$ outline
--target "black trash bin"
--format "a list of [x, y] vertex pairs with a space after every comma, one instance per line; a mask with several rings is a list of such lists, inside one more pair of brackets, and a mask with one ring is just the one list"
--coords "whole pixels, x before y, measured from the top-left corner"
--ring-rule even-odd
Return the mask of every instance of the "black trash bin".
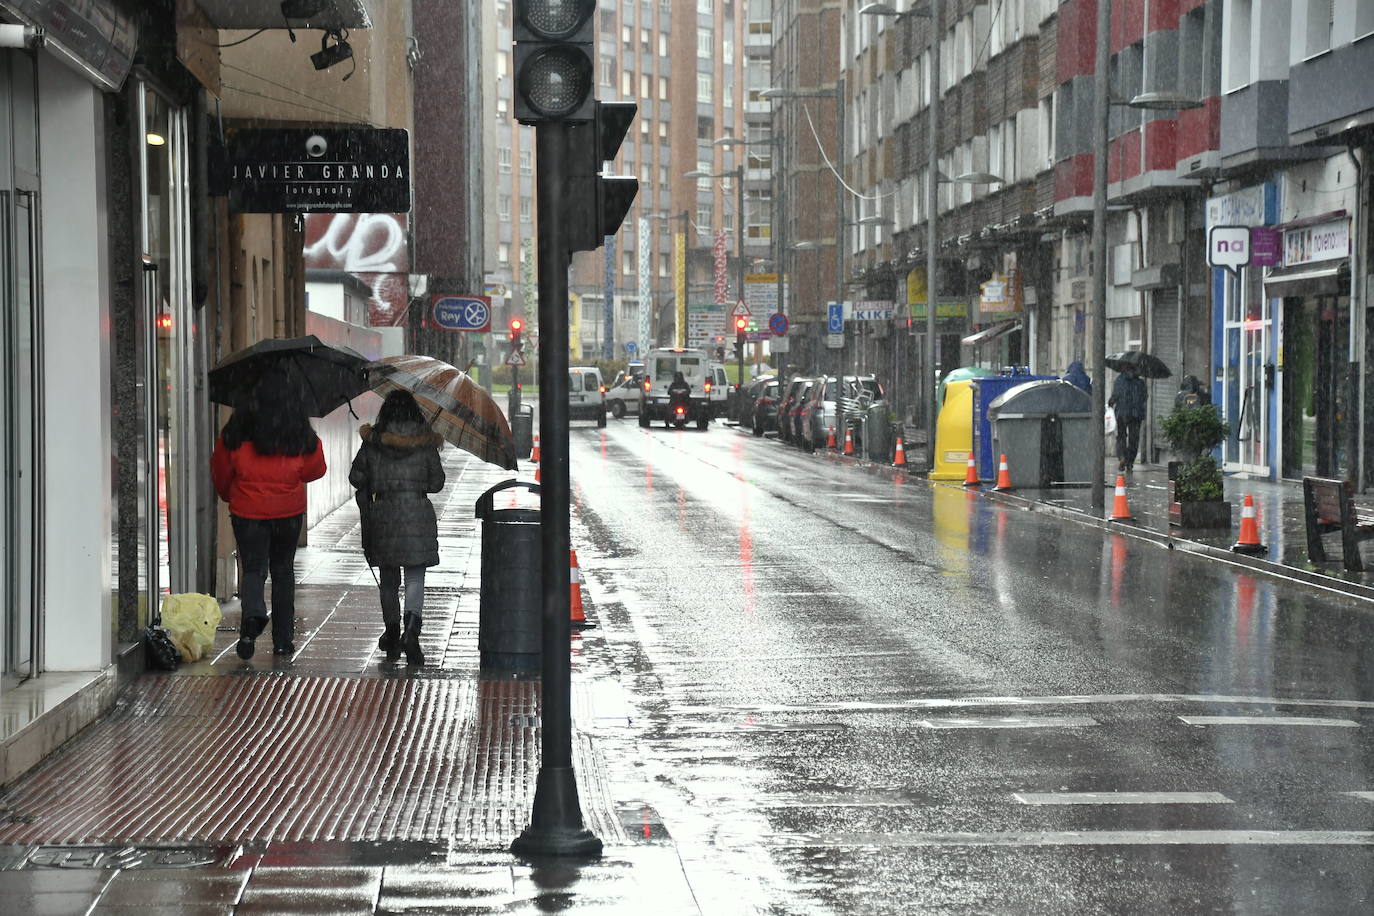
[[475, 516], [483, 522], [481, 537], [481, 582], [478, 642], [481, 669], [520, 673], [536, 673], [540, 670], [542, 625], [540, 510], [528, 508], [495, 509], [494, 495], [515, 486], [539, 493], [539, 483], [513, 478], [493, 486], [480, 497], [475, 506]]
[[517, 458], [527, 459], [531, 456], [533, 441], [533, 405], [521, 404], [515, 413], [510, 416], [510, 424], [516, 447]]

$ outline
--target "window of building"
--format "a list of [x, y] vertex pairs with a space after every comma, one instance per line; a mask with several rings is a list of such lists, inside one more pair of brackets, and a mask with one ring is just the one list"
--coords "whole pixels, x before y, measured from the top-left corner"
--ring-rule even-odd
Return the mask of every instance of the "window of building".
[[510, 247], [508, 243], [498, 243], [498, 259], [501, 264], [509, 264]]
[[1308, 0], [1306, 5], [1305, 56], [1309, 58], [1331, 50], [1335, 8], [1335, 0]]
[[622, 276], [629, 276], [635, 271], [635, 263], [636, 257], [634, 253], [628, 250], [622, 250], [621, 265], [621, 270]]
[[699, 237], [710, 237], [712, 233], [713, 214], [711, 205], [706, 204], [704, 205], [698, 205], [696, 212], [696, 232]]
[[1233, 0], [1228, 9], [1227, 40], [1223, 58], [1223, 89], [1228, 92], [1243, 88], [1251, 83], [1251, 41], [1253, 0]]
[[667, 34], [663, 32], [659, 32], [658, 38], [659, 56], [665, 59], [669, 57], [669, 47]]
[[1039, 119], [1038, 132], [1043, 153], [1038, 164], [1040, 170], [1052, 168], [1055, 160], [1055, 108], [1053, 94], [1042, 100], [1039, 106]]
[[527, 197], [523, 197], [520, 202], [520, 221], [523, 223], [530, 223], [532, 213], [531, 200]]
[[640, 30], [641, 46], [641, 50], [645, 53], [652, 53], [653, 47], [651, 31], [645, 27]]
[[641, 140], [646, 143], [650, 136], [650, 125], [647, 119], [640, 117], [639, 120], [640, 132]]
[[697, 102], [700, 104], [710, 104], [713, 100], [713, 78], [711, 74], [707, 73], [699, 73], [697, 76], [698, 83], [697, 94]]
[[[658, 82], [658, 99], [661, 101], [667, 101], [669, 93], [669, 77], [665, 76], [660, 76]], [[660, 127], [661, 131], [665, 128], [661, 122]]]
[[503, 147], [498, 149], [498, 167], [500, 172], [504, 174], [510, 173], [512, 168], [512, 150], [508, 147]]
[[[658, 121], [658, 135], [660, 139], [666, 139], [668, 135], [666, 121]], [[660, 78], [660, 99], [664, 99], [664, 85], [666, 82], [666, 78]]]
[[599, 57], [600, 63], [600, 76], [599, 83], [602, 87], [609, 88], [613, 88], [615, 84], [615, 61], [612, 56], [603, 54]]
[[500, 194], [498, 197], [498, 213], [501, 219], [506, 220], [510, 219], [511, 209], [511, 196], [508, 194]]
[[713, 57], [714, 47], [713, 35], [711, 29], [699, 27], [697, 30], [697, 57], [704, 59], [710, 59]]
[[632, 45], [633, 41], [633, 30], [627, 25], [623, 25], [621, 31], [622, 43], [626, 46]]
[[659, 169], [659, 181], [661, 186], [666, 187], [669, 185], [669, 167], [665, 164], [660, 164]]
[[622, 71], [621, 78], [621, 94], [622, 98], [628, 99], [632, 98], [634, 89], [634, 74], [627, 71]]
[[708, 13], [712, 12], [712, 0], [697, 0], [697, 10], [701, 13]]
[[733, 38], [726, 38], [722, 41], [721, 52], [722, 62], [727, 65], [733, 64], [734, 53], [733, 52]]
[[1374, 4], [1367, 2], [1355, 2], [1354, 21], [1355, 25], [1353, 33], [1356, 40], [1374, 33]]
[[520, 164], [520, 170], [521, 174], [528, 175], [532, 173], [532, 151], [527, 147], [521, 149], [519, 158]]
[[645, 99], [652, 98], [652, 92], [651, 77], [647, 74], [641, 74], [640, 79], [640, 97]]
[[498, 78], [503, 78], [509, 75], [509, 53], [505, 51], [498, 51], [496, 57], [496, 71]]
[[504, 98], [498, 98], [496, 109], [498, 116], [498, 121], [505, 122], [508, 111], [508, 99]]
[[[712, 186], [712, 180], [708, 178], [697, 178], [696, 185], [698, 190], [710, 190]], [[696, 170], [705, 173], [710, 173], [712, 170], [711, 162], [698, 160]]]
[[659, 277], [669, 277], [671, 266], [671, 257], [667, 252], [659, 254], [659, 266], [658, 273]]

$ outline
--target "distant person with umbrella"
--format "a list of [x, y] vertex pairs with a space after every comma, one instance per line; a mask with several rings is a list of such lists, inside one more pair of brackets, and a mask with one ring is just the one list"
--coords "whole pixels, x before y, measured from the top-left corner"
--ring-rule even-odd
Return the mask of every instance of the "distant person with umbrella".
[[[358, 491], [364, 550], [368, 563], [380, 567], [380, 599], [384, 629], [377, 645], [392, 662], [404, 651], [408, 664], [423, 665], [424, 658], [420, 643], [426, 568], [439, 564], [437, 519], [427, 494], [441, 491], [446, 480], [438, 452], [445, 439], [431, 430], [414, 396], [406, 390], [392, 390], [386, 396], [375, 423], [359, 428], [362, 444], [351, 466], [349, 482]], [[404, 572], [404, 623], [400, 593]]]
[[1126, 368], [1116, 379], [1108, 403], [1115, 411], [1117, 430], [1118, 471], [1131, 472], [1138, 452], [1140, 427], [1146, 415], [1146, 385], [1134, 368]]
[[292, 394], [294, 387], [283, 372], [271, 368], [259, 376], [248, 398], [239, 401], [215, 444], [211, 459], [212, 480], [218, 496], [228, 503], [233, 531], [244, 571], [240, 591], [242, 610], [237, 655], [246, 661], [254, 656], [256, 637], [264, 631], [269, 620], [264, 587], [269, 574], [272, 580], [271, 617], [274, 655], [288, 656], [294, 653], [294, 557], [306, 510], [306, 483], [323, 477], [327, 469], [322, 444], [311, 426], [303, 401]]

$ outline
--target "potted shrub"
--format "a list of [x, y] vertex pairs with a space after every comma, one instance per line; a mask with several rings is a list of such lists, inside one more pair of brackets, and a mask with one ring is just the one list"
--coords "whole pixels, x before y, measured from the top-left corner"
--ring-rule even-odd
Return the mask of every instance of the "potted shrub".
[[1169, 463], [1169, 520], [1171, 525], [1186, 528], [1229, 528], [1231, 524], [1231, 505], [1223, 498], [1222, 475], [1220, 467], [1210, 452], [1226, 439], [1231, 430], [1212, 404], [1196, 404], [1177, 407], [1161, 422], [1161, 433], [1170, 446], [1183, 460]]

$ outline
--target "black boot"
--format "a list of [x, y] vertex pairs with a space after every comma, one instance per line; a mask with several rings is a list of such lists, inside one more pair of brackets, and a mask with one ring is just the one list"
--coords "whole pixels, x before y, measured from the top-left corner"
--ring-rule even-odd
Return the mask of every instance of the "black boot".
[[384, 621], [384, 632], [378, 641], [378, 648], [385, 654], [387, 661], [394, 662], [402, 652], [399, 620], [392, 619]]
[[400, 639], [401, 648], [404, 650], [408, 664], [419, 666], [424, 665], [424, 656], [420, 646], [419, 635], [421, 628], [421, 617], [414, 615], [405, 615], [405, 627]]
[[241, 619], [240, 635], [236, 648], [237, 655], [244, 660], [248, 660], [253, 657], [255, 650], [255, 638], [262, 633], [266, 626], [267, 622], [266, 618], [258, 617], [245, 617]]

